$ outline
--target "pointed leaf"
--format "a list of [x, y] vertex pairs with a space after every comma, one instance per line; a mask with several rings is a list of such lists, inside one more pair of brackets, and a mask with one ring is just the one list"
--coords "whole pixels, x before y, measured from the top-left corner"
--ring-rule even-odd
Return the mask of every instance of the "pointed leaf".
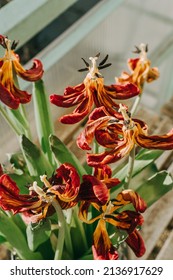
[[35, 176], [36, 177], [46, 173], [49, 176], [51, 176], [53, 171], [53, 169], [49, 162], [44, 155], [40, 149], [26, 137], [23, 134], [20, 138], [20, 141], [21, 149], [23, 153], [28, 169], [31, 176]]
[[1, 244], [7, 241], [1, 234], [0, 237], [0, 244]]
[[54, 154], [56, 160], [62, 164], [66, 162], [71, 163], [77, 170], [80, 176], [86, 174], [86, 171], [77, 158], [65, 145], [60, 139], [53, 135], [51, 135], [50, 138], [50, 143], [52, 151]]
[[27, 237], [28, 245], [31, 251], [35, 251], [38, 247], [40, 245], [48, 240], [50, 236], [51, 232], [51, 224], [49, 220], [48, 219], [43, 221], [42, 221], [38, 224], [29, 224], [27, 227], [26, 234], [27, 232]]
[[[163, 152], [164, 151], [156, 150], [148, 150], [144, 149], [140, 151], [136, 157], [135, 160], [134, 164], [132, 177], [133, 177], [146, 168], [156, 160]], [[126, 164], [123, 168], [114, 175], [114, 177], [116, 177], [120, 179], [122, 182], [125, 178], [127, 173], [128, 168], [128, 164]]]
[[7, 108], [6, 109], [6, 110], [8, 114], [8, 115], [12, 122], [13, 122], [20, 132], [20, 134], [24, 134], [24, 133], [28, 128], [28, 123], [27, 121], [22, 114], [20, 110], [20, 108], [19, 108], [15, 110]]
[[161, 171], [159, 172], [153, 176], [148, 180], [136, 189], [136, 190], [141, 197], [147, 202], [148, 207], [151, 205], [169, 191], [173, 189], [173, 180], [169, 173], [165, 171]]
[[37, 259], [42, 259], [42, 257], [40, 253], [34, 253], [29, 249], [26, 241], [25, 236], [19, 228], [13, 221], [12, 219], [7, 216], [4, 212], [0, 210], [0, 235], [4, 237], [11, 245], [15, 250], [20, 259], [26, 260]]
[[49, 138], [50, 135], [53, 134], [53, 122], [51, 119], [50, 109], [47, 94], [45, 90], [44, 84], [42, 80], [39, 80], [33, 84], [33, 98], [34, 106], [35, 116], [37, 131], [38, 136], [41, 147], [43, 151], [48, 157], [51, 163], [53, 161], [52, 154], [50, 149]]

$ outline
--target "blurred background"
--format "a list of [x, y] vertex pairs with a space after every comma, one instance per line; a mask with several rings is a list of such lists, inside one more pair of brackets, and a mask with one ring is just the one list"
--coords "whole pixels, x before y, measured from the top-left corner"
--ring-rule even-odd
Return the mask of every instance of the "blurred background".
[[[43, 78], [47, 89], [48, 95], [52, 93], [63, 94], [64, 88], [69, 85], [72, 86], [82, 82], [87, 72], [81, 73], [76, 71], [84, 66], [81, 56], [87, 60], [89, 56], [93, 56], [100, 52], [100, 59], [104, 58], [106, 54], [109, 54], [109, 62], [113, 63], [111, 67], [102, 70], [105, 80], [105, 84], [110, 84], [114, 83], [114, 77], [120, 75], [123, 70], [128, 70], [127, 65], [127, 59], [136, 56], [132, 51], [142, 42], [148, 44], [149, 48], [148, 57], [151, 59], [153, 67], [158, 67], [160, 72], [160, 78], [151, 84], [145, 86], [145, 93], [142, 99], [142, 104], [147, 108], [159, 113], [162, 106], [165, 102], [169, 101], [173, 93], [173, 0], [145, 0], [145, 1], [133, 0], [43, 0], [0, 0], [0, 34], [6, 35], [12, 40], [19, 40], [19, 44], [16, 52], [20, 55], [21, 61], [26, 68], [30, 68], [32, 64], [32, 59], [36, 57], [42, 60], [45, 71]], [[14, 152], [18, 147], [17, 140], [11, 130], [6, 124], [0, 116], [0, 161], [6, 161], [6, 153]], [[32, 104], [27, 104], [26, 108], [30, 116], [30, 121], [33, 125], [33, 132], [35, 131], [33, 109]], [[51, 105], [52, 113], [55, 119], [64, 113], [64, 110]], [[21, 88], [31, 91], [32, 87], [29, 83], [20, 81]], [[4, 51], [1, 47], [0, 56], [2, 57]]]

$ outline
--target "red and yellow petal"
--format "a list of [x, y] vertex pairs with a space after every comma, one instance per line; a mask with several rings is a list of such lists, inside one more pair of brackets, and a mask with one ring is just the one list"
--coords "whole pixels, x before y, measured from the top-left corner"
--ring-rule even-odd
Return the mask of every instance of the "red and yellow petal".
[[92, 96], [87, 96], [76, 108], [71, 114], [69, 114], [65, 115], [60, 118], [60, 121], [65, 124], [74, 124], [80, 121], [86, 117], [90, 112], [92, 108], [93, 104], [93, 100]]
[[131, 83], [128, 83], [123, 85], [119, 84], [115, 84], [110, 86], [105, 86], [107, 93], [110, 97], [114, 99], [123, 100], [131, 98], [138, 95], [140, 91], [136, 85]]
[[114, 202], [113, 203], [115, 207], [119, 207], [127, 204], [132, 203], [136, 211], [139, 212], [143, 213], [146, 210], [147, 206], [145, 201], [141, 198], [137, 192], [133, 192], [135, 191], [128, 189], [130, 190], [125, 190], [118, 194]]
[[117, 260], [118, 258], [118, 254], [116, 250], [113, 246], [108, 235], [106, 228], [106, 224], [104, 220], [102, 218], [98, 223], [98, 224], [93, 235], [93, 247], [92, 245], [93, 256], [95, 260]]
[[103, 165], [102, 168], [97, 168], [97, 166], [94, 170], [94, 176], [106, 184], [107, 188], [109, 189], [116, 186], [120, 183], [120, 180], [117, 178], [112, 178], [112, 172], [111, 168], [107, 165]]
[[0, 177], [0, 205], [2, 208], [2, 209], [11, 211], [14, 213], [25, 211], [28, 209], [34, 209], [40, 206], [41, 202], [38, 197], [29, 195], [20, 195], [19, 193], [19, 189], [16, 184], [8, 175], [4, 174]]
[[76, 170], [71, 164], [65, 163], [66, 164], [62, 164], [56, 171], [56, 174], [51, 178], [51, 182], [52, 186], [49, 190], [50, 191], [57, 195], [60, 201], [65, 202], [73, 202], [73, 201], [77, 196], [79, 192], [80, 184], [80, 178]]
[[26, 70], [24, 69], [18, 60], [18, 59], [14, 60], [13, 59], [13, 64], [16, 72], [18, 76], [20, 76], [22, 79], [33, 82], [36, 81], [40, 80], [42, 77], [44, 72], [42, 62], [40, 60], [36, 59], [33, 60], [33, 65], [30, 69]]
[[145, 253], [146, 250], [144, 242], [138, 230], [135, 229], [132, 233], [131, 232], [125, 241], [128, 245], [133, 251], [137, 257], [142, 257]]
[[107, 187], [104, 183], [99, 180], [94, 176], [90, 175], [84, 175], [83, 177], [83, 181], [80, 187], [79, 193], [77, 198], [80, 200], [92, 202], [96, 203], [100, 205], [105, 205], [109, 198], [109, 192]]
[[169, 150], [172, 150], [173, 148], [173, 128], [169, 133], [162, 135], [154, 135], [150, 136], [142, 134], [138, 134], [135, 138], [137, 144], [142, 147], [144, 148], [151, 149]]
[[[85, 96], [85, 90], [83, 89], [80, 91], [75, 91], [74, 88], [68, 87], [65, 90], [64, 95], [58, 95], [54, 94], [50, 95], [50, 102], [55, 105], [61, 107], [67, 108], [71, 107], [80, 103], [84, 100]], [[83, 88], [82, 85], [81, 87]]]
[[20, 99], [15, 97], [14, 96], [11, 92], [0, 83], [0, 101], [12, 109], [16, 109], [18, 108], [20, 103]]

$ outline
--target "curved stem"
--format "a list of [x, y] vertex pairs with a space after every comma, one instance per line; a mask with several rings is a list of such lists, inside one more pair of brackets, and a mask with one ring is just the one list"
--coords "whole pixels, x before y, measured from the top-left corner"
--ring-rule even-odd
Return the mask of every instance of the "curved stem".
[[135, 155], [135, 146], [134, 146], [130, 153], [129, 157], [128, 166], [127, 174], [125, 179], [124, 188], [124, 189], [128, 189], [129, 187], [129, 186], [131, 179], [134, 165]]
[[131, 112], [132, 117], [136, 112], [137, 109], [140, 102], [141, 101], [142, 93], [141, 94], [137, 96], [135, 101], [132, 107]]
[[64, 245], [65, 237], [65, 218], [61, 208], [57, 200], [55, 198], [52, 202], [52, 206], [53, 206], [56, 212], [58, 219], [58, 228], [59, 226], [58, 235], [58, 240], [56, 249], [55, 253], [54, 260], [61, 260], [62, 258], [63, 249]]

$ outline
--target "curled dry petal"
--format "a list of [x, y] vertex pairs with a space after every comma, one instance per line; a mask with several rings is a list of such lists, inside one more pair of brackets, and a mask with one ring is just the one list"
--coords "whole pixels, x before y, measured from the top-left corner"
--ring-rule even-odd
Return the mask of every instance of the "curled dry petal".
[[132, 233], [131, 232], [125, 241], [128, 245], [133, 251], [137, 257], [142, 257], [145, 253], [146, 250], [144, 242], [138, 230], [136, 228]]
[[14, 60], [14, 67], [17, 74], [18, 75], [23, 79], [27, 81], [31, 81], [32, 82], [40, 80], [42, 77], [44, 72], [43, 70], [43, 66], [41, 61], [37, 59], [34, 59], [33, 61], [33, 65], [30, 69], [26, 70], [25, 70], [19, 62], [18, 60]]
[[71, 164], [65, 163], [66, 164], [62, 164], [56, 171], [56, 174], [52, 177], [50, 181], [52, 186], [49, 190], [49, 191], [54, 193], [55, 194], [56, 194], [60, 201], [65, 202], [70, 202], [74, 200], [77, 196], [79, 191], [80, 185], [80, 178], [76, 170]]
[[147, 206], [145, 201], [140, 197], [138, 193], [133, 191], [134, 190], [125, 190], [118, 194], [117, 198], [116, 196], [115, 206], [116, 204], [116, 203], [120, 203], [124, 205], [131, 203], [132, 203], [136, 211], [139, 212], [143, 213], [146, 210]]
[[109, 192], [107, 186], [102, 182], [95, 177], [91, 175], [84, 175], [83, 178], [83, 182], [81, 185], [78, 197], [76, 198], [79, 200], [87, 201], [99, 204], [100, 205], [104, 205], [108, 200], [109, 196]]
[[2, 209], [11, 211], [15, 214], [16, 213], [25, 211], [32, 208], [33, 209], [39, 206], [40, 206], [39, 200], [37, 196], [25, 195], [20, 195], [19, 193], [19, 189], [16, 184], [8, 175], [4, 174], [0, 177], [0, 205], [2, 208]]

